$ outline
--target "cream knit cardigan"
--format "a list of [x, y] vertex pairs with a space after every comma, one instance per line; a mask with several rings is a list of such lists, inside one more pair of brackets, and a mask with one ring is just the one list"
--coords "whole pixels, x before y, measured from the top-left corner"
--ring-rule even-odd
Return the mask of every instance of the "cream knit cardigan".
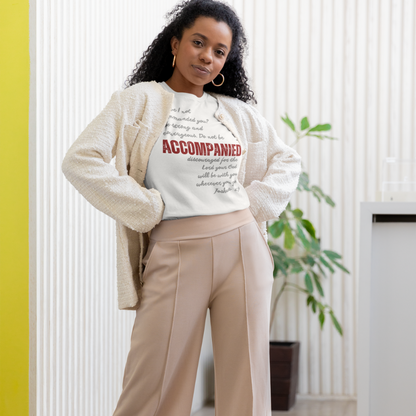
[[[144, 180], [151, 149], [163, 131], [171, 110], [174, 94], [165, 90], [155, 81], [136, 84], [126, 89], [115, 91], [107, 105], [87, 126], [66, 153], [62, 163], [62, 171], [70, 183], [96, 208], [116, 220], [118, 309], [123, 310], [135, 310], [139, 308], [142, 298], [142, 262], [147, 250], [151, 230], [162, 220], [164, 204], [159, 191], [145, 188]], [[292, 194], [296, 189], [301, 171], [301, 158], [295, 150], [285, 144], [277, 135], [273, 127], [254, 107], [235, 98], [212, 93], [219, 103], [219, 107], [215, 115], [235, 136], [242, 147], [242, 159], [238, 179], [247, 192], [250, 202], [250, 209], [267, 242], [266, 220], [277, 219], [287, 205]], [[109, 162], [115, 157], [115, 166]]]

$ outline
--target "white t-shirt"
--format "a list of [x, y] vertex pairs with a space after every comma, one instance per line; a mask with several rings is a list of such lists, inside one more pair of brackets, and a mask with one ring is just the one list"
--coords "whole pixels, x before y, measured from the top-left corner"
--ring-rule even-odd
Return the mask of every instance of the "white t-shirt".
[[175, 94], [170, 116], [162, 134], [158, 139], [152, 149], [149, 160], [144, 182], [147, 189], [155, 188], [160, 192], [165, 205], [163, 220], [175, 219], [196, 216], [221, 214], [241, 210], [251, 206], [244, 188], [238, 181], [237, 177], [242, 157], [240, 144], [236, 138], [214, 115], [218, 108], [217, 99], [205, 92], [201, 98], [189, 93], [175, 92], [163, 81], [160, 86]]

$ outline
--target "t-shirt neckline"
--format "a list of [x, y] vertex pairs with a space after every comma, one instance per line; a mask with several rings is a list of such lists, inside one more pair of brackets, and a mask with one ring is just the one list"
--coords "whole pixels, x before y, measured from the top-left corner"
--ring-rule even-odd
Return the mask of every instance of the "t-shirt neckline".
[[200, 97], [199, 97], [194, 94], [182, 92], [178, 92], [174, 90], [164, 81], [163, 80], [160, 84], [167, 90], [170, 92], [180, 96], [187, 97], [191, 98], [197, 101], [202, 101], [206, 99], [207, 95], [208, 94], [204, 91], [203, 90], [203, 95]]

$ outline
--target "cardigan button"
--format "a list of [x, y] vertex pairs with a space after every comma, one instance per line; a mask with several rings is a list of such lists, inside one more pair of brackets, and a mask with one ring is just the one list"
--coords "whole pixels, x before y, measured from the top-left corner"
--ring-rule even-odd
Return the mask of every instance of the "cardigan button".
[[219, 117], [220, 120], [223, 120], [224, 118], [223, 114], [220, 114]]

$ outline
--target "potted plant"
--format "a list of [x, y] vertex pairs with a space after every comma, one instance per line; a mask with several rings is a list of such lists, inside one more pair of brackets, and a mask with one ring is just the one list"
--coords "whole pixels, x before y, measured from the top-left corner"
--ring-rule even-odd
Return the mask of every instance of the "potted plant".
[[[334, 273], [337, 268], [350, 273], [340, 262], [342, 256], [334, 251], [322, 248], [320, 240], [311, 221], [305, 218], [303, 212], [300, 208], [295, 208], [289, 203], [277, 221], [268, 222], [269, 246], [273, 256], [275, 265], [273, 273], [275, 279], [282, 279], [281, 287], [272, 302], [272, 310], [270, 322], [270, 331], [273, 324], [279, 299], [285, 291], [290, 290], [305, 294], [306, 306], [311, 308], [313, 313], [317, 313], [322, 331], [326, 315], [329, 315], [333, 324], [342, 337], [343, 331], [331, 307], [323, 303], [324, 293], [321, 283], [322, 279]], [[272, 410], [288, 410], [294, 405], [297, 390], [300, 341], [270, 341], [271, 394], [272, 398]], [[311, 128], [307, 117], [301, 118], [299, 131], [286, 113], [286, 117], [281, 117], [293, 132], [296, 137], [293, 146], [306, 136], [323, 139], [338, 140], [333, 137], [321, 134], [331, 129], [331, 124], [318, 124]], [[299, 179], [297, 191], [302, 192], [309, 192], [320, 202], [324, 201], [332, 207], [336, 206], [330, 196], [325, 194], [319, 186], [309, 184], [309, 174], [303, 170]], [[290, 281], [291, 277], [300, 273], [303, 277], [304, 287]], [[281, 239], [281, 245], [275, 240]]]

